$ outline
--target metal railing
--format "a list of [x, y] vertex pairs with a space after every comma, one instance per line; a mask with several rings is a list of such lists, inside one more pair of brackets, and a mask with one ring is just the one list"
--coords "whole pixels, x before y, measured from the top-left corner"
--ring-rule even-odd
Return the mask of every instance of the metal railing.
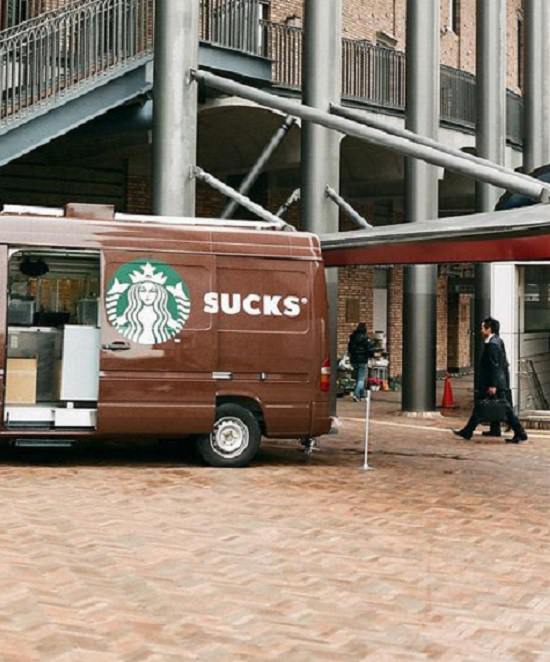
[[93, 86], [100, 77], [106, 77], [117, 69], [129, 66], [132, 62], [152, 53], [152, 0], [84, 0], [64, 11], [46, 15], [38, 22], [23, 23], [18, 30], [10, 30], [0, 34], [0, 126], [15, 120], [39, 106], [49, 105], [62, 96], [68, 96], [84, 86]]
[[263, 19], [267, 17], [270, 0], [200, 0], [200, 37], [202, 41], [256, 55], [262, 55], [265, 50], [265, 30], [262, 24]]
[[25, 21], [33, 19], [42, 15], [45, 13], [61, 9], [65, 9], [79, 0], [0, 0], [0, 30], [2, 30], [19, 25]]
[[[23, 22], [0, 32], [0, 126], [15, 121], [18, 117], [86, 85], [93, 86], [97, 80], [153, 52], [153, 28], [154, 0], [0, 0], [4, 24], [18, 20]], [[272, 59], [272, 81], [283, 88], [300, 89], [302, 81], [303, 28], [266, 21], [270, 0], [194, 0], [200, 2], [200, 38], [204, 42]], [[345, 38], [343, 42], [342, 61], [343, 97], [389, 110], [403, 112], [406, 100], [406, 59], [403, 53], [369, 43]], [[441, 117], [443, 121], [472, 129], [476, 121], [476, 83], [474, 75], [442, 65], [441, 72]], [[512, 142], [520, 143], [522, 136], [522, 98], [508, 91], [507, 133]]]
[[[342, 95], [344, 99], [357, 101], [394, 111], [404, 111], [406, 102], [406, 58], [404, 53], [372, 44], [363, 40], [357, 41], [343, 38], [342, 49]], [[266, 50], [264, 55], [273, 60], [273, 82], [278, 86], [297, 90], [301, 88], [303, 29], [265, 21], [264, 25]], [[440, 101], [442, 121], [470, 129], [476, 128], [476, 78], [473, 74], [442, 65], [441, 70]], [[507, 99], [507, 135], [512, 142], [520, 144], [522, 140], [522, 98], [508, 90]]]
[[406, 79], [405, 60], [403, 53], [390, 49], [379, 47], [365, 41], [355, 41], [348, 39], [343, 39], [342, 46], [342, 88], [343, 96], [351, 99], [366, 100], [375, 105], [399, 110], [405, 107], [405, 83]]

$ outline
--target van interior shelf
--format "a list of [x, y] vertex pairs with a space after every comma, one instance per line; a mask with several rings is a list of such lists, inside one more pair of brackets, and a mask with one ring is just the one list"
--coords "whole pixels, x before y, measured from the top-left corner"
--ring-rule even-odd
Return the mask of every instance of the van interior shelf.
[[8, 291], [5, 404], [4, 409], [4, 422], [8, 428], [95, 428], [99, 381], [99, 349], [101, 341], [98, 316], [99, 312], [99, 255], [88, 253], [66, 251], [20, 249], [10, 256], [8, 272]]

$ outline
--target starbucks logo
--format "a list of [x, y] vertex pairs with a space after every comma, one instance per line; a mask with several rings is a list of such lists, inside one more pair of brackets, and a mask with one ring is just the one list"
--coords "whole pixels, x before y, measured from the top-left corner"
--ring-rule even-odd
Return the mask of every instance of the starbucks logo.
[[109, 322], [121, 335], [133, 342], [149, 345], [163, 343], [169, 340], [180, 332], [189, 318], [191, 303], [188, 287], [175, 270], [165, 263], [144, 259], [133, 261], [122, 266], [116, 271], [106, 293], [106, 311]]

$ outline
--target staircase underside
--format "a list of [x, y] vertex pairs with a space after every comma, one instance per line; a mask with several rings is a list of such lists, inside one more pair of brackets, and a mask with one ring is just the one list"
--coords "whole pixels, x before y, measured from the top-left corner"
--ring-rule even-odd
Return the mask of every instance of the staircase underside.
[[[149, 54], [133, 62], [102, 76], [91, 79], [87, 85], [84, 81], [80, 86], [32, 108], [29, 112], [22, 111], [17, 118], [0, 127], [0, 167], [12, 161], [127, 102], [151, 91], [153, 84], [153, 56]], [[271, 82], [271, 63], [268, 59], [202, 43], [199, 52], [199, 65], [211, 69], [255, 80], [263, 84]]]

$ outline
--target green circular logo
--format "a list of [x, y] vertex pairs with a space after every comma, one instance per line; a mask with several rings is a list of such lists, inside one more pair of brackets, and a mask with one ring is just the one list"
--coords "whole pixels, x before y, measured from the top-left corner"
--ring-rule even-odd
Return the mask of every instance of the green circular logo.
[[182, 330], [190, 315], [191, 301], [188, 287], [175, 270], [165, 263], [145, 258], [141, 258], [120, 266], [115, 273], [108, 286], [106, 297], [106, 311], [109, 322], [121, 335], [133, 342], [146, 345], [164, 343], [176, 335]]

